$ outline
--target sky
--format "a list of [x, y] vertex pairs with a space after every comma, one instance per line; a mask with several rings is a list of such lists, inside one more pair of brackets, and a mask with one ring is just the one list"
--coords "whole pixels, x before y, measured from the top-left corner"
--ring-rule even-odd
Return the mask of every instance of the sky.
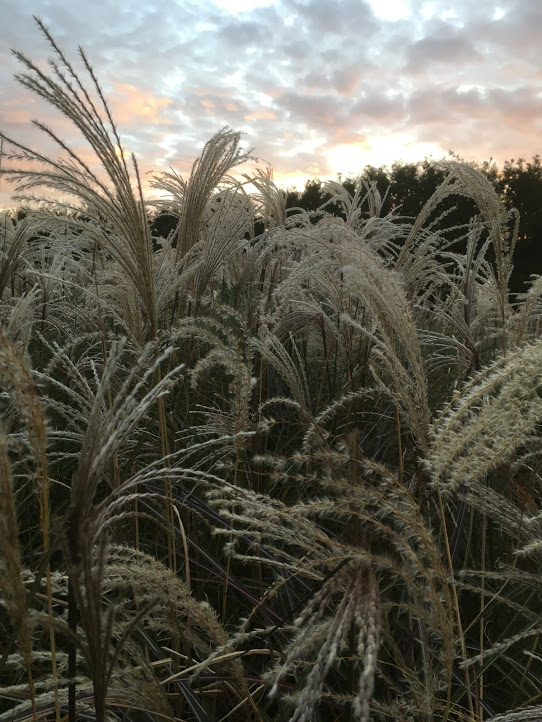
[[[172, 0], [166, 4], [140, 0], [0, 0], [0, 128], [6, 135], [54, 156], [57, 150], [29, 123], [35, 117], [58, 132], [78, 152], [87, 153], [83, 139], [57, 111], [16, 83], [12, 75], [22, 69], [8, 49], [18, 49], [40, 64], [53, 54], [31, 16], [40, 17], [78, 69], [77, 46], [83, 45], [104, 90], [127, 150], [135, 153], [144, 172], [172, 169], [185, 176], [207, 140], [223, 126], [244, 132], [243, 140], [264, 167], [271, 164], [278, 185], [302, 188], [307, 178], [331, 178], [359, 174], [366, 165], [390, 165], [395, 161], [413, 162], [455, 154], [480, 163], [493, 157], [500, 166], [507, 159], [532, 156], [542, 150], [542, 0]], [[0, 179], [0, 207], [9, 205], [10, 185]]]

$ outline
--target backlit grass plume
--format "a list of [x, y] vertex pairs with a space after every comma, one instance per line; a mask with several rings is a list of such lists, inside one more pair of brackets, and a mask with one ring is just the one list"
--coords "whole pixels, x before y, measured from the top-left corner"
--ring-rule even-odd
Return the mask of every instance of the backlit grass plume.
[[442, 411], [431, 429], [431, 446], [426, 459], [426, 464], [435, 482], [444, 490], [452, 492], [462, 486], [481, 479], [492, 469], [507, 462], [518, 448], [531, 439], [542, 416], [542, 343], [538, 341], [521, 347], [490, 364], [477, 374], [455, 394], [451, 401]]
[[14, 53], [26, 70], [16, 76], [18, 81], [29, 90], [55, 107], [77, 127], [97, 157], [107, 180], [80, 157], [52, 130], [36, 119], [32, 123], [54, 142], [65, 157], [57, 160], [45, 156], [2, 134], [2, 138], [14, 149], [10, 157], [37, 166], [37, 170], [29, 169], [3, 168], [2, 173], [16, 185], [18, 198], [25, 201], [46, 200], [33, 194], [34, 189], [44, 188], [57, 194], [49, 204], [51, 208], [85, 215], [78, 225], [74, 218], [70, 221], [84, 229], [91, 228], [95, 241], [116, 259], [137, 290], [146, 314], [146, 319], [151, 335], [157, 332], [155, 305], [152, 245], [143, 202], [141, 184], [137, 162], [133, 154], [131, 160], [131, 172], [121, 140], [102, 91], [91, 65], [81, 47], [79, 52], [84, 68], [90, 79], [90, 88], [86, 87], [75, 69], [42, 22], [36, 18], [36, 22], [52, 47], [55, 56], [50, 62], [50, 73], [46, 73], [19, 51]]
[[[34, 124], [60, 151], [58, 160], [0, 134], [1, 173], [29, 203], [24, 219], [0, 215], [0, 609], [0, 721], [138, 722], [142, 720], [279, 722], [347, 719], [358, 722], [478, 722], [540, 719], [542, 667], [540, 610], [542, 360], [540, 278], [511, 303], [509, 284], [517, 235], [517, 213], [505, 208], [490, 181], [478, 169], [455, 159], [437, 167], [444, 180], [414, 219], [401, 217], [378, 182], [364, 176], [352, 187], [333, 181], [322, 188], [327, 200], [311, 211], [287, 207], [291, 196], [273, 184], [271, 171], [252, 174], [238, 166], [250, 157], [238, 132], [224, 127], [210, 138], [186, 179], [173, 168], [151, 182], [165, 195], [158, 203], [145, 203], [136, 159], [129, 158], [87, 54], [80, 49], [81, 75], [41, 21], [37, 22], [54, 55], [46, 70], [19, 52], [20, 81], [38, 100], [50, 103], [75, 125], [98, 160], [94, 165], [39, 120]], [[447, 226], [452, 196], [467, 198], [473, 217], [461, 225]]]

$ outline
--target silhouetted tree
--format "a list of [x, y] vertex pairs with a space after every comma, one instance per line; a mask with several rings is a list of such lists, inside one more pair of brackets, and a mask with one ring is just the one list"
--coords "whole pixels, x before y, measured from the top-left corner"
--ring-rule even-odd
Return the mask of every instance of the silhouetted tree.
[[[510, 287], [512, 294], [524, 291], [532, 274], [542, 274], [542, 162], [540, 156], [535, 155], [529, 163], [523, 159], [506, 161], [501, 171], [492, 160], [478, 166], [494, 186], [507, 206], [517, 208], [521, 215], [521, 220]], [[357, 183], [375, 182], [383, 200], [382, 215], [394, 212], [398, 220], [414, 219], [442, 182], [447, 171], [427, 157], [422, 163], [394, 162], [390, 168], [386, 166], [366, 166], [359, 176], [342, 179], [342, 175], [338, 173], [338, 181], [353, 194]], [[461, 251], [469, 220], [479, 212], [471, 198], [460, 196], [450, 196], [438, 206], [432, 219], [439, 230], [444, 231], [447, 237], [456, 244], [455, 249]], [[331, 197], [321, 193], [323, 182], [319, 179], [308, 179], [302, 192], [289, 188], [287, 192], [287, 208], [299, 207], [306, 211], [314, 212]], [[342, 210], [335, 204], [328, 204], [326, 211], [342, 216]]]
[[524, 291], [531, 274], [542, 274], [542, 163], [539, 155], [535, 155], [529, 163], [522, 158], [506, 161], [502, 170], [497, 179], [496, 184], [506, 205], [517, 208], [520, 213], [519, 237], [516, 249], [514, 274], [511, 285], [513, 291]]

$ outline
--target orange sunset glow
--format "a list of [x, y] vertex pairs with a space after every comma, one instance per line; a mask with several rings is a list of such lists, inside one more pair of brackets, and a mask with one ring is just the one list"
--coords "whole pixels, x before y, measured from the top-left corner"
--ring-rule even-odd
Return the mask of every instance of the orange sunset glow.
[[[50, 153], [55, 147], [30, 124], [34, 117], [57, 131], [69, 144], [81, 145], [76, 129], [47, 106], [29, 95], [12, 77], [21, 68], [8, 49], [16, 48], [43, 64], [50, 54], [45, 41], [37, 32], [31, 14], [42, 18], [75, 62], [77, 45], [81, 44], [95, 69], [127, 149], [135, 154], [143, 171], [173, 169], [185, 175], [205, 142], [222, 126], [245, 132], [246, 145], [272, 167], [278, 184], [302, 187], [308, 178], [358, 174], [367, 165], [390, 165], [395, 161], [413, 162], [447, 156], [450, 151], [467, 160], [504, 162], [507, 158], [530, 157], [540, 150], [542, 135], [542, 60], [538, 49], [542, 18], [542, 5], [533, 0], [457, 1], [433, 0], [257, 0], [179, 1], [165, 15], [149, 4], [136, 4], [131, 0], [87, 6], [34, 0], [26, 4], [4, 0], [0, 39], [0, 127], [7, 136]], [[11, 202], [5, 180], [0, 187], [0, 206]]]

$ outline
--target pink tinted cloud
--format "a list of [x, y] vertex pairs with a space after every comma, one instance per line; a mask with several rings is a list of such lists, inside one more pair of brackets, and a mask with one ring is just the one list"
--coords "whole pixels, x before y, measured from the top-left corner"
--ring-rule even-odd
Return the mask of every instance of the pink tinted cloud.
[[172, 122], [166, 111], [173, 102], [170, 98], [157, 96], [144, 89], [140, 89], [133, 85], [124, 83], [115, 83], [113, 93], [109, 96], [108, 101], [111, 105], [116, 123], [128, 127], [143, 122], [155, 125], [167, 126]]
[[[211, 0], [180, 0], [168, 9], [167, 19], [159, 8], [129, 0], [109, 0], [92, 5], [83, 17], [79, 0], [67, 5], [59, 0], [31, 0], [42, 5], [46, 20], [77, 67], [75, 47], [81, 41], [105, 90], [121, 134], [145, 167], [167, 167], [170, 163], [184, 173], [209, 137], [224, 125], [247, 131], [247, 144], [274, 165], [276, 178], [317, 172], [332, 175], [344, 169], [330, 166], [334, 146], [357, 149], [361, 168], [365, 156], [359, 152], [361, 139], [379, 139], [375, 146], [387, 150], [382, 138], [390, 137], [389, 149], [399, 147], [392, 141], [397, 133], [419, 144], [421, 155], [429, 143], [474, 159], [530, 156], [542, 146], [541, 128], [542, 58], [538, 49], [542, 32], [542, 4], [531, 0], [502, 0], [503, 18], [495, 20], [495, 2], [466, 0], [411, 0], [412, 15], [397, 22], [380, 22], [364, 0], [275, 0], [272, 5], [235, 14], [217, 7]], [[43, 141], [27, 123], [35, 114], [72, 141], [81, 141], [43, 102], [36, 111], [26, 101], [10, 106], [10, 100], [20, 101], [0, 75], [0, 127], [41, 150]], [[11, 44], [43, 57], [44, 47], [30, 20], [24, 21], [20, 0], [2, 0], [8, 21], [0, 30], [0, 73], [14, 66], [7, 52]], [[421, 12], [431, 6], [431, 18]], [[383, 164], [395, 160], [382, 155]]]

